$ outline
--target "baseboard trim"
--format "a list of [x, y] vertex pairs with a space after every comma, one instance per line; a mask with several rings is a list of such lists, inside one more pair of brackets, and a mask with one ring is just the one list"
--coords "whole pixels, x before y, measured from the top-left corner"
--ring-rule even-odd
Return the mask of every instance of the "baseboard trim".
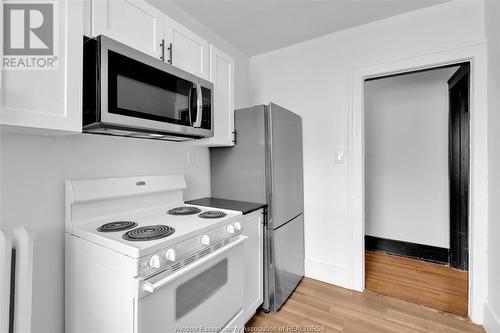
[[484, 309], [483, 326], [485, 329], [487, 333], [500, 333], [500, 315], [495, 313], [491, 308], [488, 303], [484, 303]]
[[342, 287], [349, 289], [352, 289], [351, 270], [346, 267], [343, 267], [329, 263], [317, 260], [306, 258], [305, 261], [305, 276], [311, 278]]
[[433, 262], [443, 264], [449, 264], [449, 249], [427, 245], [388, 239], [365, 235], [365, 249], [367, 250], [383, 252], [385, 253], [394, 254], [410, 258]]

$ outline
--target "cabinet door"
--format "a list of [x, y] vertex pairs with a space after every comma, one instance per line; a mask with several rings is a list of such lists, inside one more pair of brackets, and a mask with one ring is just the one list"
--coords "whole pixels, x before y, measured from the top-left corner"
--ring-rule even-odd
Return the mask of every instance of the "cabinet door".
[[245, 244], [245, 265], [244, 274], [245, 282], [244, 295], [243, 318], [245, 323], [250, 319], [263, 302], [263, 211], [259, 210], [243, 217], [242, 226], [242, 232], [248, 238]]
[[92, 0], [91, 29], [92, 36], [96, 36], [102, 34], [128, 45], [138, 50], [156, 57], [162, 57], [162, 49], [161, 45], [163, 37], [164, 27], [164, 14], [159, 10], [144, 1], [130, 0]]
[[210, 45], [210, 80], [214, 85], [214, 117], [214, 136], [210, 138], [192, 141], [188, 144], [202, 145], [211, 147], [224, 146], [234, 146], [234, 59], [213, 45]]
[[232, 146], [234, 137], [233, 133], [234, 129], [234, 65], [235, 67], [234, 59], [212, 45], [210, 47], [210, 58], [211, 62], [210, 79], [214, 84], [214, 136], [211, 140], [214, 145]]
[[82, 68], [83, 42], [82, 37], [83, 21], [83, 5], [81, 1], [62, 0], [57, 2], [54, 8], [54, 14], [58, 18], [54, 22], [54, 53], [57, 63], [57, 69], [38, 70], [34, 69], [16, 70], [2, 70], [1, 72], [0, 122], [5, 130], [31, 134], [60, 134], [81, 132], [82, 126]]
[[[199, 77], [209, 80], [209, 43], [204, 39], [169, 17], [165, 17], [165, 37], [167, 42], [166, 49], [166, 61], [169, 61], [173, 65]], [[172, 48], [169, 53], [167, 49], [170, 43], [172, 44]]]
[[213, 103], [214, 117], [214, 136], [206, 139], [196, 140], [196, 144], [211, 146], [233, 146], [234, 144], [234, 71], [235, 64], [234, 59], [213, 45], [210, 45], [210, 80], [214, 85], [214, 99]]

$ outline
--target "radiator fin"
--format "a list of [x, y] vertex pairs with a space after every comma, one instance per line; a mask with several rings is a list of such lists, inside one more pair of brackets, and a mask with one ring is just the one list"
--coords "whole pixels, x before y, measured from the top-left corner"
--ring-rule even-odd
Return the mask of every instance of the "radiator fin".
[[31, 333], [32, 299], [33, 259], [33, 234], [23, 227], [17, 227], [11, 233], [0, 230], [0, 332], [19, 333]]
[[11, 262], [12, 244], [11, 237], [10, 233], [7, 233], [0, 230], [0, 332], [9, 332], [10, 312], [10, 307], [11, 269]]
[[13, 333], [24, 333], [31, 332], [32, 297], [33, 260], [33, 234], [23, 227], [19, 227], [13, 230], [13, 239], [12, 243], [15, 250], [15, 291], [14, 314], [14, 328]]

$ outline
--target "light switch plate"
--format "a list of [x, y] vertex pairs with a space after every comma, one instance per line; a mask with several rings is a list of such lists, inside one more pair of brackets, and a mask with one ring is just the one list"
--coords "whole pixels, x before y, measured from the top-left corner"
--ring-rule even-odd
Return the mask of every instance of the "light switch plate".
[[192, 151], [187, 151], [186, 156], [186, 163], [189, 164], [194, 164], [194, 155]]
[[345, 152], [335, 152], [335, 163], [344, 163], [345, 158], [344, 153]]

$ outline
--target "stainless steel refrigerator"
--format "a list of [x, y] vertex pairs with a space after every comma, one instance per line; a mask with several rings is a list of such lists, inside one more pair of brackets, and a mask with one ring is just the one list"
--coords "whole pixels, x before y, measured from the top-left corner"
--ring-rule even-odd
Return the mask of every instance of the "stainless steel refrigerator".
[[302, 124], [300, 116], [273, 103], [266, 105], [260, 105], [235, 111], [235, 119], [236, 143], [234, 147], [211, 148], [211, 185], [212, 197], [237, 200], [268, 203], [264, 232], [264, 311], [277, 311], [293, 291], [304, 275], [304, 231], [303, 208], [303, 169]]

